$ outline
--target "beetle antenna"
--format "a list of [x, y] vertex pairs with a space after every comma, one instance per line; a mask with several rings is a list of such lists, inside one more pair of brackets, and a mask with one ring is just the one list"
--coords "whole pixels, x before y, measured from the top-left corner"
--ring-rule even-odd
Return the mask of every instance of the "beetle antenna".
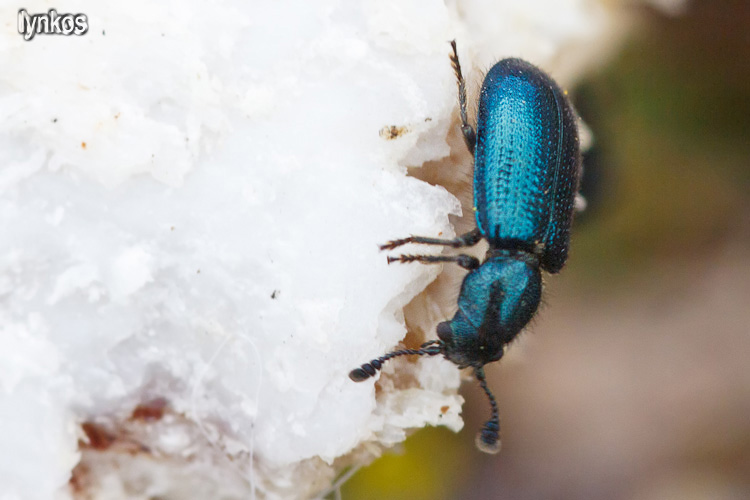
[[491, 406], [491, 417], [484, 425], [482, 429], [476, 436], [476, 445], [479, 450], [491, 454], [495, 454], [499, 452], [501, 447], [500, 436], [500, 428], [499, 413], [496, 400], [494, 396], [489, 389], [485, 376], [483, 368], [476, 368], [475, 375], [481, 386], [488, 398]]
[[396, 357], [406, 355], [422, 355], [433, 356], [443, 353], [444, 349], [444, 345], [442, 341], [438, 340], [431, 340], [421, 345], [420, 349], [406, 349], [393, 351], [387, 354], [362, 365], [358, 368], [356, 368], [349, 373], [349, 376], [352, 381], [359, 382], [363, 381], [375, 375], [381, 369], [384, 362]]

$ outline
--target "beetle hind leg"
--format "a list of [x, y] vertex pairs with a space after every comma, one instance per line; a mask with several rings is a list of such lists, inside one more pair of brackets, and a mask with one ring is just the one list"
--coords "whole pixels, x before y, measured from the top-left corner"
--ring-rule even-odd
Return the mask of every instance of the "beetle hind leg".
[[457, 51], [456, 40], [450, 41], [453, 52], [450, 57], [453, 69], [457, 79], [460, 115], [461, 119], [461, 130], [465, 140], [467, 147], [472, 155], [474, 154], [476, 139], [476, 134], [474, 129], [468, 122], [467, 103], [467, 99], [465, 81], [463, 77]]

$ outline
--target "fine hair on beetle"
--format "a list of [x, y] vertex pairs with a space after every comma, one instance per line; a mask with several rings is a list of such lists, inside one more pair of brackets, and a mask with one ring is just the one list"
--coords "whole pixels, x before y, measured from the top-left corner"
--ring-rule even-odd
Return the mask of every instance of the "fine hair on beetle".
[[393, 250], [406, 244], [437, 245], [458, 250], [486, 241], [489, 247], [482, 260], [467, 253], [431, 255], [407, 254], [386, 257], [388, 263], [455, 263], [468, 272], [463, 279], [457, 300], [457, 310], [452, 319], [439, 323], [436, 328], [438, 339], [425, 342], [420, 348], [394, 350], [351, 371], [349, 377], [357, 383], [374, 376], [388, 360], [405, 355], [428, 356], [441, 355], [461, 368], [471, 368], [490, 404], [490, 417], [478, 433], [476, 443], [481, 452], [496, 453], [500, 450], [500, 425], [497, 401], [488, 386], [483, 365], [502, 359], [505, 349], [532, 320], [542, 301], [542, 271], [556, 275], [563, 267], [568, 255], [571, 227], [580, 177], [580, 148], [576, 115], [567, 97], [550, 76], [524, 60], [513, 58], [499, 60], [485, 75], [479, 94], [474, 127], [470, 122], [466, 89], [455, 41], [450, 58], [457, 82], [461, 134], [474, 162], [473, 184], [475, 228], [452, 239], [412, 236], [390, 241], [380, 246], [380, 250]]

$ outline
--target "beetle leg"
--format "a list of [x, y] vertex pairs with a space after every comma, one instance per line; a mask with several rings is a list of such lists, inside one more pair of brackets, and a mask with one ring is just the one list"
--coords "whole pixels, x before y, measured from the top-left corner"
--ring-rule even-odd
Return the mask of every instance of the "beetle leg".
[[441, 245], [454, 248], [458, 248], [475, 245], [481, 240], [482, 236], [478, 228], [452, 239], [443, 239], [426, 237], [412, 236], [405, 238], [390, 241], [380, 246], [380, 250], [391, 250], [403, 245], [410, 243], [433, 245]]
[[449, 256], [417, 255], [401, 255], [397, 257], [388, 257], [388, 263], [396, 262], [407, 263], [414, 262], [431, 263], [454, 262], [463, 268], [469, 270], [477, 269], [480, 265], [480, 261], [475, 257], [463, 254], [459, 254], [461, 255]]
[[476, 134], [472, 126], [468, 123], [467, 102], [466, 89], [457, 52], [456, 43], [454, 39], [451, 43], [453, 52], [450, 58], [457, 79], [460, 115], [462, 124], [461, 128], [467, 147], [472, 155], [474, 155], [476, 140]]

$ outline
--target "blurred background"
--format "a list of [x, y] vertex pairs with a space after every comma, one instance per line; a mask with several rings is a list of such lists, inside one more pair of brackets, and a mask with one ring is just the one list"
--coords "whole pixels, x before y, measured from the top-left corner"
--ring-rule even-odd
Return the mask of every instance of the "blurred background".
[[489, 415], [488, 403], [475, 382], [463, 384], [465, 427], [459, 435], [438, 427], [418, 431], [400, 448], [357, 473], [341, 490], [344, 499], [600, 499], [750, 499], [750, 2], [743, 0], [693, 0], [684, 14], [671, 18], [655, 10], [643, 9], [640, 24], [618, 55], [574, 89], [574, 104], [595, 135], [595, 145], [585, 156], [583, 190], [590, 206], [575, 222], [570, 260], [561, 275], [546, 277], [545, 305], [520, 341], [511, 346], [505, 359], [487, 371], [500, 406], [503, 431], [503, 451], [490, 457], [474, 449], [474, 435]]

